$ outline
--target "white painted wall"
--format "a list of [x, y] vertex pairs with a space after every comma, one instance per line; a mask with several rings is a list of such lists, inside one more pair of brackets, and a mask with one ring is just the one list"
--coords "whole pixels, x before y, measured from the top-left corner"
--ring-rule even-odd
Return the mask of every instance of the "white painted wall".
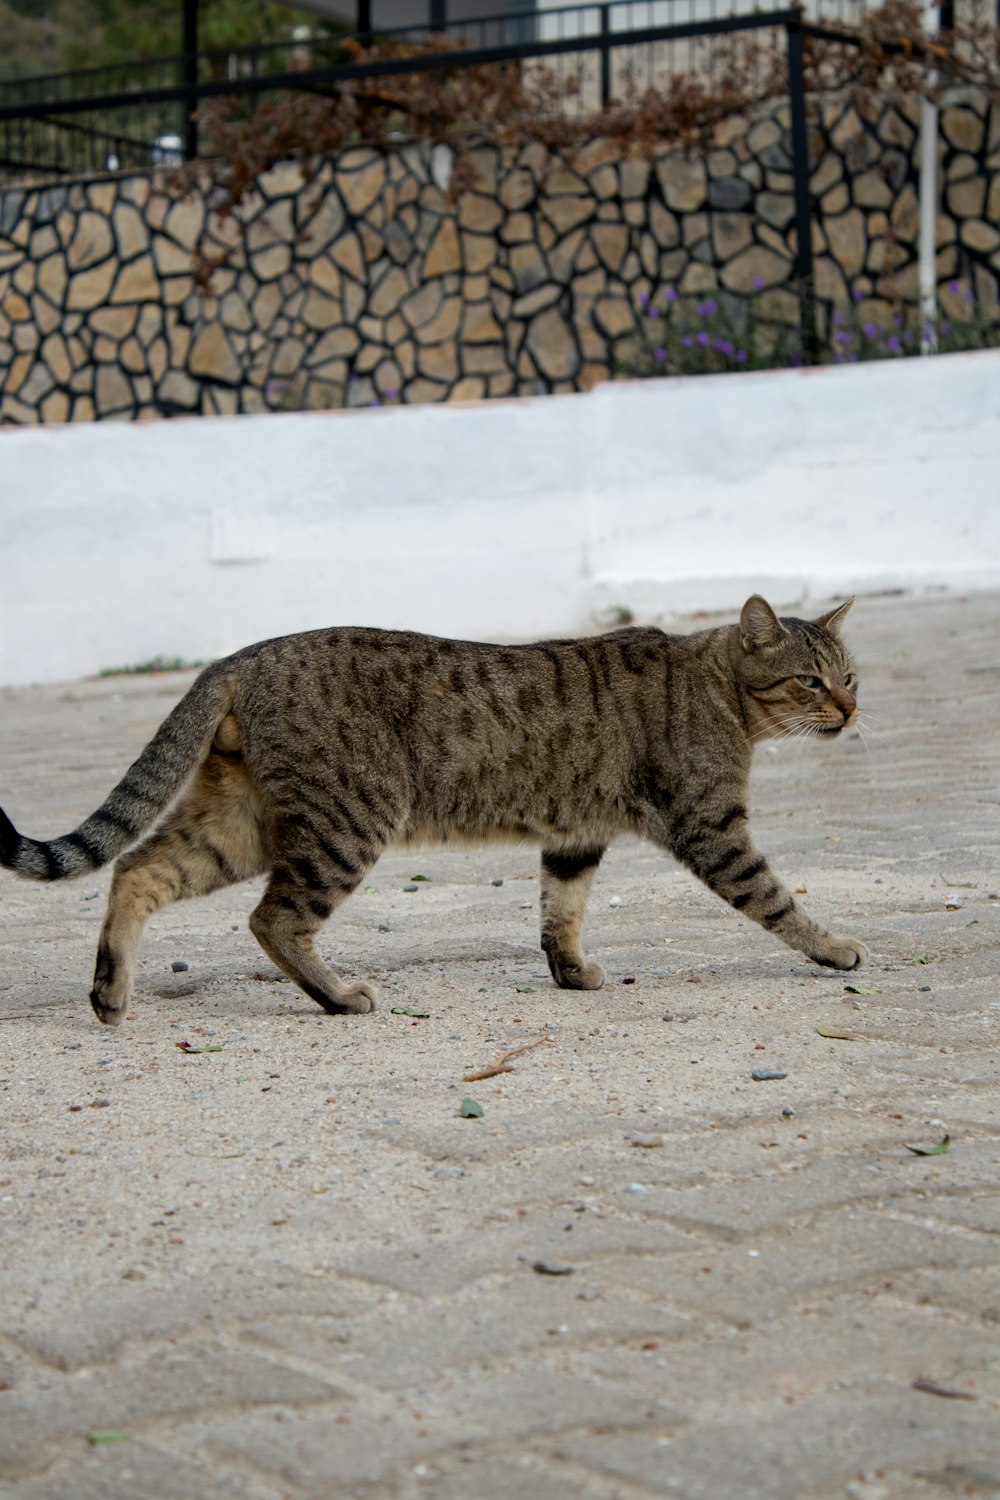
[[64, 680], [161, 654], [206, 659], [270, 635], [336, 623], [380, 624], [469, 637], [518, 638], [586, 630], [600, 609], [621, 603], [647, 619], [696, 608], [736, 609], [750, 591], [761, 589], [777, 604], [892, 586], [995, 587], [1000, 581], [1000, 351], [838, 368], [609, 384], [587, 394], [457, 405], [0, 431], [0, 684]]

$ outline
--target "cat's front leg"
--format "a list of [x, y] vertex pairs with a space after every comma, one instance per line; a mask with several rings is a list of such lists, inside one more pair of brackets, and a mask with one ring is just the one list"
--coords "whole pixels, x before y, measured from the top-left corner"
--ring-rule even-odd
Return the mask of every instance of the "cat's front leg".
[[854, 938], [832, 934], [810, 917], [772, 871], [766, 859], [752, 841], [743, 807], [733, 807], [724, 811], [715, 819], [683, 820], [673, 826], [666, 841], [672, 852], [717, 894], [736, 909], [820, 965], [849, 971], [864, 965], [868, 956], [865, 946]]
[[598, 989], [604, 984], [604, 972], [600, 966], [585, 957], [581, 944], [581, 924], [586, 901], [594, 875], [604, 852], [603, 847], [567, 851], [543, 849], [541, 864], [541, 945], [546, 955], [554, 981], [561, 987], [576, 989]]

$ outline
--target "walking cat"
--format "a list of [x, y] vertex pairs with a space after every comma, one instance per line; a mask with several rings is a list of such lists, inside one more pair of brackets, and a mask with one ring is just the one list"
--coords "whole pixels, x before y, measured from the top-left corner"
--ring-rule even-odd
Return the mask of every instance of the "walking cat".
[[849, 971], [867, 959], [862, 943], [831, 934], [804, 913], [752, 842], [747, 819], [748, 777], [755, 744], [798, 731], [834, 737], [856, 718], [857, 678], [838, 634], [852, 600], [812, 621], [779, 617], [759, 594], [745, 603], [738, 622], [680, 637], [654, 628], [625, 628], [594, 638], [501, 647], [377, 629], [337, 628], [278, 638], [248, 647], [204, 670], [100, 808], [64, 837], [42, 842], [20, 835], [0, 810], [0, 863], [26, 878], [44, 881], [81, 875], [117, 858], [90, 997], [99, 1020], [116, 1026], [126, 1015], [144, 922], [163, 904], [267, 873], [267, 889], [249, 920], [268, 957], [328, 1012], [368, 1012], [378, 998], [371, 984], [342, 981], [315, 951], [314, 936], [387, 848], [426, 841], [534, 840], [541, 844], [541, 940], [555, 983], [566, 988], [598, 989], [605, 975], [581, 950], [580, 929], [589, 886], [608, 843], [623, 832], [641, 835], [675, 856], [729, 904], [820, 964]]

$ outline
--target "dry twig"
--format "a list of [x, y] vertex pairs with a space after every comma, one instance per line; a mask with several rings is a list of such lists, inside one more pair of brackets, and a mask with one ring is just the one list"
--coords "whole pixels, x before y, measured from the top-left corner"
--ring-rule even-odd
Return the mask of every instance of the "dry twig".
[[529, 1042], [521, 1044], [498, 1055], [493, 1064], [481, 1069], [469, 1072], [463, 1075], [463, 1081], [469, 1082], [482, 1080], [503, 1073], [513, 1072], [513, 1068], [509, 1065], [509, 1059], [519, 1054], [526, 1052], [546, 1043], [554, 1043], [555, 1039], [548, 1035], [544, 1035]]

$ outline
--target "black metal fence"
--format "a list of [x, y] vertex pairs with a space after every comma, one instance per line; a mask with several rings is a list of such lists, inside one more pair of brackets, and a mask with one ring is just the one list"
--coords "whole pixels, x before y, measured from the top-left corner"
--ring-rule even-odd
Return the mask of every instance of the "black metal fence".
[[[417, 59], [356, 63], [343, 37], [324, 35], [296, 36], [282, 43], [192, 54], [0, 83], [0, 188], [20, 178], [48, 179], [176, 163], [212, 149], [210, 140], [199, 142], [199, 110], [210, 100], [230, 96], [252, 103], [263, 95], [285, 91], [328, 91], [347, 80], [495, 62], [544, 63], [561, 84], [569, 84], [567, 107], [583, 115], [645, 87], [667, 88], [677, 74], [696, 71], [710, 84], [720, 56], [719, 41], [740, 31], [770, 34], [774, 53], [781, 51], [781, 32], [805, 18], [791, 7], [759, 12], [750, 0], [604, 0], [592, 3], [450, 23], [442, 33], [415, 26], [358, 40], [426, 45], [439, 34], [463, 49], [459, 61], [451, 50]], [[855, 23], [863, 13], [863, 0], [811, 0], [810, 20]]]
[[[306, 92], [329, 94], [344, 82], [499, 63], [544, 64], [571, 85], [572, 107], [583, 114], [651, 86], [666, 90], [680, 73], [700, 73], [710, 87], [722, 43], [740, 33], [753, 33], [773, 85], [776, 67], [790, 110], [797, 257], [793, 273], [802, 303], [805, 358], [816, 354], [811, 237], [804, 37], [815, 23], [829, 20], [844, 26], [862, 19], [864, 0], [811, 0], [810, 20], [797, 5], [756, 11], [751, 0], [605, 0], [595, 3], [452, 24], [446, 39], [462, 46], [435, 52], [428, 28], [415, 28], [358, 40], [431, 44], [419, 57], [381, 56], [358, 61], [343, 37], [296, 37], [282, 44], [192, 54], [142, 63], [15, 81], [0, 86], [0, 189], [26, 179], [38, 182], [114, 171], [176, 165], [199, 154], [199, 114], [209, 101], [232, 97], [250, 112], [261, 98]], [[211, 154], [211, 140], [204, 139], [203, 154]]]

